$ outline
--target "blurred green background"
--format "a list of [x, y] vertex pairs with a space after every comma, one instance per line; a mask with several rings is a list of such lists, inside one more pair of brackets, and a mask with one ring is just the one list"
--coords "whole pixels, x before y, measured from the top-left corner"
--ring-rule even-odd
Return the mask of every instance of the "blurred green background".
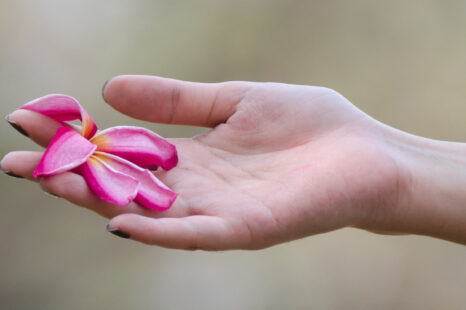
[[[438, 139], [466, 141], [466, 1], [323, 1], [214, 1], [46, 0], [42, 1], [1, 0], [0, 7], [0, 110], [4, 116], [30, 99], [53, 92], [66, 93], [78, 98], [102, 128], [122, 124], [145, 126], [165, 136], [186, 137], [204, 131], [200, 128], [158, 125], [132, 120], [113, 111], [101, 100], [101, 85], [110, 77], [120, 74], [152, 74], [187, 80], [210, 82], [230, 80], [272, 81], [326, 86], [338, 90], [360, 108], [379, 120], [412, 133]], [[107, 221], [87, 211], [46, 195], [34, 184], [0, 175], [1, 200], [0, 225], [0, 309], [370, 309], [466, 309], [466, 247], [425, 237], [409, 236], [400, 237], [380, 236], [353, 229], [346, 229], [293, 242], [257, 252], [237, 251], [214, 253], [178, 251], [146, 246], [114, 237], [105, 231]], [[18, 149], [39, 149], [4, 123], [0, 125], [1, 154]]]

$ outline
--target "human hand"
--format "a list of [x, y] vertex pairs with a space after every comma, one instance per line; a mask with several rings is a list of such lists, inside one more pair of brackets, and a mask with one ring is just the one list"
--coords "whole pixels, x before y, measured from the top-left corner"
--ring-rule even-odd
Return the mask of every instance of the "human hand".
[[[390, 233], [409, 232], [400, 222], [401, 210], [410, 198], [410, 174], [399, 151], [396, 131], [370, 118], [336, 92], [326, 88], [270, 83], [231, 82], [212, 84], [194, 83], [149, 76], [120, 76], [110, 80], [104, 90], [104, 99], [118, 111], [139, 119], [161, 123], [212, 127], [208, 133], [188, 139], [169, 139], [178, 148], [179, 165], [171, 170], [154, 172], [160, 179], [180, 196], [171, 209], [165, 212], [147, 210], [133, 203], [126, 207], [119, 207], [99, 200], [88, 188], [82, 177], [71, 172], [39, 180], [43, 189], [77, 205], [84, 206], [110, 219], [109, 228], [121, 235], [128, 235], [134, 240], [171, 248], [216, 250], [229, 249], [259, 249], [290, 240], [351, 226]], [[9, 119], [21, 127], [38, 145], [47, 146], [60, 124], [41, 115], [20, 109], [11, 114]], [[33, 180], [32, 172], [43, 154], [32, 152], [12, 152], [2, 160], [2, 169]]]

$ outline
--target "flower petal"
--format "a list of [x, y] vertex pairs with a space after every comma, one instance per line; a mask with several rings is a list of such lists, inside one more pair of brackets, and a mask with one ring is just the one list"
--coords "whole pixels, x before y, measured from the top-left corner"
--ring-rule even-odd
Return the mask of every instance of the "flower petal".
[[140, 181], [140, 185], [137, 197], [136, 197], [134, 201], [147, 208], [162, 211], [169, 208], [177, 198], [177, 194], [172, 191], [149, 171], [148, 169], [143, 169], [128, 161], [113, 155], [99, 152], [95, 152], [95, 157], [97, 157], [116, 170], [126, 175], [128, 175]]
[[85, 138], [90, 139], [97, 131], [97, 126], [89, 115], [79, 103], [77, 100], [70, 96], [58, 94], [50, 94], [31, 101], [22, 106], [21, 109], [24, 109], [39, 113], [61, 122], [77, 120], [78, 119], [82, 121], [82, 131], [81, 133]]
[[149, 130], [140, 127], [124, 126], [110, 128], [99, 133], [90, 140], [98, 146], [98, 151], [108, 153], [126, 159], [143, 168], [152, 168], [158, 166], [168, 170], [176, 166], [178, 160], [176, 147], [165, 139]]
[[65, 127], [60, 127], [49, 145], [37, 167], [33, 175], [36, 178], [43, 176], [49, 176], [54, 175], [71, 170], [77, 167], [86, 161], [93, 154], [97, 147], [72, 129]]
[[137, 194], [140, 182], [134, 178], [117, 171], [95, 156], [91, 156], [89, 160], [79, 167], [79, 173], [83, 176], [91, 190], [101, 199], [120, 206], [124, 206], [133, 201]]

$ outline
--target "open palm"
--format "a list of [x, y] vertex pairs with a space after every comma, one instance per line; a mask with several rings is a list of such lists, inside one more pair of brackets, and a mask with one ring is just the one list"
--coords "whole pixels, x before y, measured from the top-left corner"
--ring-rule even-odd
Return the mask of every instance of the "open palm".
[[[238, 248], [255, 249], [314, 234], [349, 226], [364, 227], [369, 220], [383, 216], [385, 210], [396, 204], [400, 197], [399, 189], [404, 177], [400, 174], [397, 161], [385, 136], [385, 126], [370, 118], [337, 93], [325, 88], [271, 83], [232, 82], [212, 84], [193, 83], [148, 76], [121, 76], [110, 80], [103, 91], [107, 102], [118, 110], [135, 118], [162, 123], [204, 126], [214, 128], [207, 133], [190, 139], [171, 139], [179, 151], [179, 166], [169, 171], [156, 171], [156, 175], [180, 196], [171, 209], [163, 213], [147, 210], [133, 203], [126, 207], [120, 207], [101, 201], [93, 195], [80, 175], [66, 173], [41, 180], [42, 187], [47, 191], [112, 219], [109, 225], [141, 242], [175, 248], [216, 250]], [[25, 130], [36, 143], [46, 146], [60, 124], [38, 114], [25, 110], [14, 112], [9, 118]], [[32, 173], [42, 154], [33, 152], [12, 152], [2, 161], [2, 168], [33, 180]]]

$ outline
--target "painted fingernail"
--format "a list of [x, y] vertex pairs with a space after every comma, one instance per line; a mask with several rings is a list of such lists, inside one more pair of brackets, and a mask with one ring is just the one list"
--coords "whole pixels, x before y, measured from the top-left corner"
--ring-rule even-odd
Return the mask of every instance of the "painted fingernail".
[[107, 85], [113, 78], [114, 77], [110, 78], [103, 84], [102, 91], [102, 97], [105, 102], [106, 102], [105, 95], [105, 89]]
[[24, 177], [20, 175], [18, 175], [10, 171], [6, 171], [0, 168], [0, 171], [7, 175], [9, 175], [9, 176], [21, 179], [24, 179]]
[[15, 122], [9, 119], [9, 115], [8, 114], [5, 118], [6, 121], [15, 129], [24, 136], [29, 137], [29, 134], [20, 126]]
[[111, 229], [108, 224], [106, 227], [107, 231], [121, 238], [128, 239], [130, 239], [131, 236], [128, 234], [120, 230], [116, 229]]

